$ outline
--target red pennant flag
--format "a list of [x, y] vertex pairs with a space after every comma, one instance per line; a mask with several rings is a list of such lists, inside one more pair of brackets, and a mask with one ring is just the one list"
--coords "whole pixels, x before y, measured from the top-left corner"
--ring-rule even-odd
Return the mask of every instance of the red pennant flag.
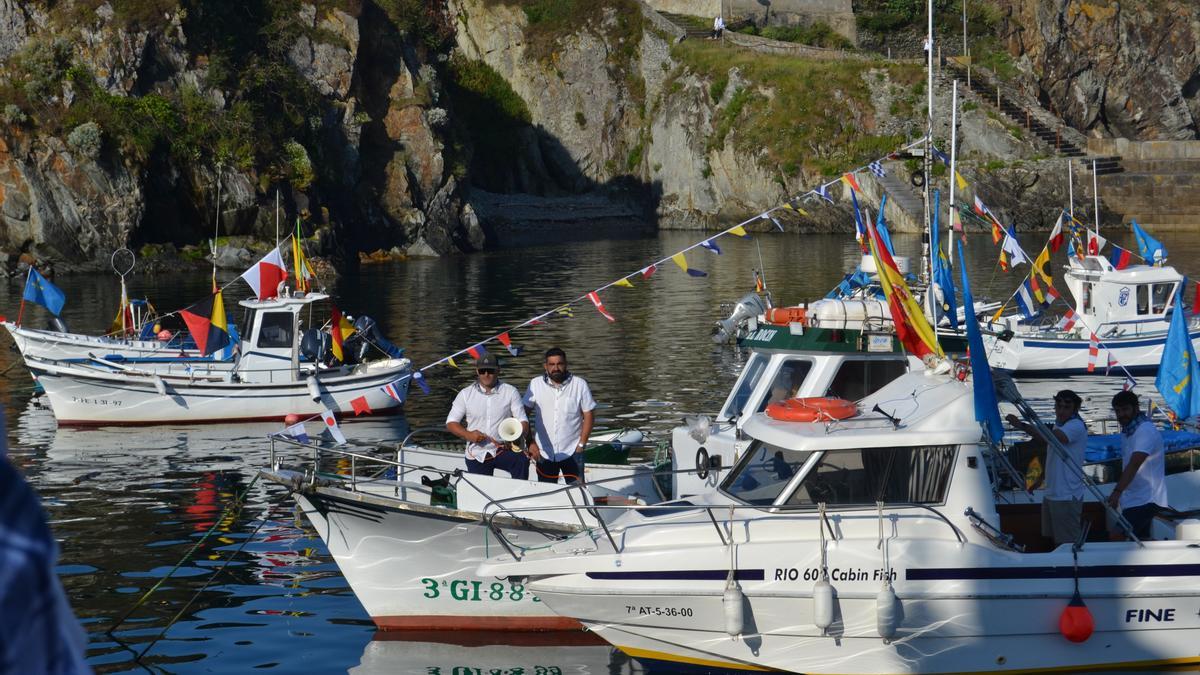
[[1097, 357], [1098, 355], [1098, 339], [1095, 333], [1091, 333], [1089, 343], [1089, 347], [1087, 371], [1091, 373], [1095, 371]]
[[466, 350], [471, 357], [476, 360], [480, 359], [483, 355], [487, 353], [486, 348], [482, 344], [478, 344], [471, 347]]
[[1200, 313], [1200, 280], [1197, 283], [1196, 293], [1193, 302], [1192, 311], [1193, 315]]
[[855, 191], [861, 191], [861, 189], [857, 183], [853, 174], [851, 173], [846, 173], [841, 177], [843, 181]]
[[512, 356], [518, 356], [521, 352], [521, 348], [513, 345], [509, 333], [505, 332], [497, 336], [498, 341], [507, 349]]
[[1107, 358], [1107, 364], [1105, 373], [1106, 377], [1110, 372], [1112, 367], [1118, 365], [1115, 358], [1110, 351], [1106, 350]]
[[647, 267], [642, 269], [641, 272], [643, 279], [647, 279], [651, 277], [657, 270], [657, 265], [652, 264]]
[[362, 414], [369, 414], [372, 412], [365, 396], [360, 396], [350, 401], [351, 406], [355, 416]]
[[588, 298], [601, 314], [610, 322], [615, 322], [615, 318], [607, 312], [600, 299], [597, 292], [594, 291], [587, 294]]

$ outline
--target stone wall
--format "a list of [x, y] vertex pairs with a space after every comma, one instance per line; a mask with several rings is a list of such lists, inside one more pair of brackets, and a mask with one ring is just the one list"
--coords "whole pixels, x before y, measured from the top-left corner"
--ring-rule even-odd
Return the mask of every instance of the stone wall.
[[828, 25], [835, 31], [855, 44], [858, 36], [851, 0], [724, 0], [726, 14], [734, 20], [751, 19], [758, 25], [800, 24], [807, 25], [820, 22]]

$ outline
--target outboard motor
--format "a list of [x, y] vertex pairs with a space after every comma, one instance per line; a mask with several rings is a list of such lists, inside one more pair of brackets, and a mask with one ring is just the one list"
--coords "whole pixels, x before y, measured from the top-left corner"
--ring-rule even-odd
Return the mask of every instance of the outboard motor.
[[737, 337], [741, 328], [746, 321], [762, 314], [767, 308], [763, 299], [757, 293], [748, 293], [740, 299], [734, 307], [729, 317], [716, 323], [716, 328], [713, 335], [713, 341], [718, 344], [726, 343]]
[[65, 333], [69, 333], [70, 331], [65, 321], [59, 317], [55, 316], [49, 319], [49, 330]]
[[303, 357], [307, 360], [314, 363], [319, 363], [324, 359], [326, 352], [326, 342], [329, 338], [329, 336], [316, 328], [309, 328], [303, 332], [300, 345], [300, 351]]
[[[358, 316], [354, 323], [356, 331], [354, 335], [361, 335], [366, 342], [376, 346], [390, 357], [395, 358], [402, 358], [404, 353], [403, 349], [396, 346], [385, 338], [379, 329], [375, 320], [368, 316]], [[360, 360], [365, 356], [365, 352], [359, 356]]]

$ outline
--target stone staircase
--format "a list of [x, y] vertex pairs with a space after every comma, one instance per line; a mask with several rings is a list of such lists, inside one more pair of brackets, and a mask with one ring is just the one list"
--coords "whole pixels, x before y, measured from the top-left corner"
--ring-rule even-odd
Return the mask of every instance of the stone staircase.
[[[1061, 124], [1052, 125], [1051, 119], [1055, 119], [1045, 110], [1035, 110], [1017, 101], [1000, 87], [981, 76], [980, 69], [976, 68], [971, 73], [970, 88], [983, 101], [993, 106], [1045, 144], [1057, 155], [1065, 157], [1085, 157], [1085, 152], [1067, 137]], [[964, 83], [968, 80], [966, 67], [950, 59], [945, 63], [942, 76], [957, 79]]]
[[685, 39], [691, 39], [708, 38], [711, 34], [711, 19], [705, 20], [701, 17], [665, 12], [659, 12], [660, 15], [675, 26], [684, 31], [685, 35]]

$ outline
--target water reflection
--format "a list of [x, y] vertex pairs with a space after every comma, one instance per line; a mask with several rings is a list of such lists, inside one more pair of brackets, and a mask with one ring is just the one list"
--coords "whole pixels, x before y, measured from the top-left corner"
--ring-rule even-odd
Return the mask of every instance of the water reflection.
[[643, 666], [590, 633], [522, 633], [505, 635], [492, 632], [379, 632], [363, 651], [359, 664], [348, 671], [354, 675], [554, 675], [579, 674], [629, 675], [648, 672]]

